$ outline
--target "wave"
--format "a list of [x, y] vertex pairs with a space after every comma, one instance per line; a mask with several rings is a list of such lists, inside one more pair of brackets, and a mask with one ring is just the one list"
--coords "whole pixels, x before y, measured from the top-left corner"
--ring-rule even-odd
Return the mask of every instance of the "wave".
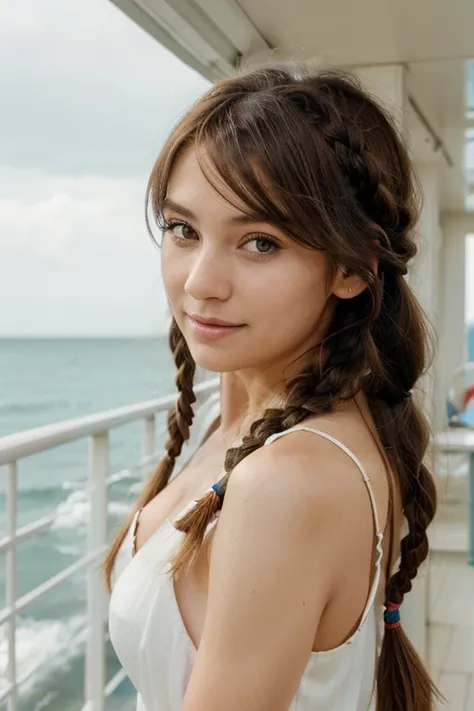
[[19, 488], [18, 494], [20, 498], [29, 498], [34, 497], [36, 501], [39, 499], [48, 498], [53, 494], [57, 495], [61, 493], [61, 491], [75, 491], [86, 488], [88, 482], [84, 479], [79, 479], [77, 480], [61, 482], [55, 485], [49, 486], [27, 486], [24, 488]]
[[59, 696], [59, 692], [55, 691], [49, 691], [35, 706], [34, 711], [43, 711], [43, 709], [47, 709], [52, 701]]
[[134, 497], [141, 494], [144, 488], [144, 483], [142, 479], [140, 479], [129, 486], [128, 491], [128, 493]]
[[75, 481], [65, 481], [61, 483], [61, 489], [65, 491], [75, 491], [79, 489], [84, 488], [87, 484], [88, 483], [84, 480], [79, 480]]
[[[20, 688], [21, 695], [28, 695], [41, 683], [47, 678], [52, 676], [60, 669], [68, 668], [73, 659], [81, 653], [81, 643], [79, 632], [85, 626], [86, 616], [76, 616], [68, 620], [50, 620], [19, 619], [16, 641], [17, 673], [20, 678], [34, 669], [40, 667], [32, 675]], [[2, 691], [8, 663], [8, 643], [4, 626], [0, 630], [0, 691]]]
[[[70, 481], [67, 480], [51, 486], [26, 486], [23, 488], [19, 488], [18, 494], [20, 499], [25, 499], [34, 498], [36, 503], [44, 499], [48, 500], [52, 495], [57, 497], [62, 492], [69, 492], [84, 491], [88, 486], [88, 479], [78, 479]], [[133, 491], [140, 492], [143, 486], [143, 482], [138, 473], [134, 472], [133, 469], [127, 469], [116, 473], [115, 478], [111, 483], [115, 484], [129, 481], [134, 479], [138, 479], [137, 483], [131, 485], [129, 490], [131, 494]], [[4, 491], [0, 488], [0, 500], [5, 496]]]
[[55, 547], [57, 548], [56, 549], [61, 555], [66, 556], [75, 556], [73, 557], [80, 555], [82, 551], [78, 547], [71, 545], [59, 545]]
[[[70, 530], [79, 527], [85, 527], [89, 521], [90, 513], [90, 504], [87, 492], [82, 490], [72, 492], [65, 501], [60, 503], [56, 509], [56, 519], [52, 525], [52, 530]], [[113, 516], [124, 517], [130, 513], [131, 502], [108, 501], [108, 513]]]

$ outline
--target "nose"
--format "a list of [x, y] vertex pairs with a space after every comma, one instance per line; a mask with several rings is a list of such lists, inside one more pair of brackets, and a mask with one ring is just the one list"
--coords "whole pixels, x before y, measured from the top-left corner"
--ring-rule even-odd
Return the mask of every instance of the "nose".
[[209, 247], [203, 247], [195, 253], [191, 268], [185, 283], [185, 290], [188, 295], [197, 300], [217, 299], [224, 302], [230, 298], [232, 291], [232, 285], [230, 271], [230, 267], [224, 255]]

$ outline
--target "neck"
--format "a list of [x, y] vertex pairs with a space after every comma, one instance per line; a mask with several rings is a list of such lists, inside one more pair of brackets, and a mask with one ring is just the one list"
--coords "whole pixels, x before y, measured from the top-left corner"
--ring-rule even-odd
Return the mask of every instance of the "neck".
[[308, 362], [308, 357], [300, 358], [261, 370], [250, 370], [229, 372], [220, 374], [221, 426], [223, 431], [238, 431], [242, 434], [247, 431], [252, 422], [262, 415], [267, 408], [280, 408], [284, 400], [284, 393], [286, 382], [300, 372]]

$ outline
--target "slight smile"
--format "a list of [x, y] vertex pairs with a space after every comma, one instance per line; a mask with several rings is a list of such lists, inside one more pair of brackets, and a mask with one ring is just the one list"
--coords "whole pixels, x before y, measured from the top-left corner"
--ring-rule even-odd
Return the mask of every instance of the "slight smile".
[[198, 335], [206, 339], [217, 339], [232, 335], [245, 327], [245, 324], [235, 324], [223, 321], [219, 319], [202, 317], [195, 314], [186, 314], [193, 329]]

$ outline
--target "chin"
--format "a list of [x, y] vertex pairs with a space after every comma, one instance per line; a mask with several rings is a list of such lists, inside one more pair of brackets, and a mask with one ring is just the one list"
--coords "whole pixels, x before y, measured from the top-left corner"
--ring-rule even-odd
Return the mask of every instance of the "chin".
[[196, 364], [203, 369], [209, 372], [220, 373], [233, 372], [255, 366], [256, 364], [249, 362], [249, 358], [237, 351], [240, 349], [235, 349], [226, 351], [215, 346], [187, 342], [192, 356]]

